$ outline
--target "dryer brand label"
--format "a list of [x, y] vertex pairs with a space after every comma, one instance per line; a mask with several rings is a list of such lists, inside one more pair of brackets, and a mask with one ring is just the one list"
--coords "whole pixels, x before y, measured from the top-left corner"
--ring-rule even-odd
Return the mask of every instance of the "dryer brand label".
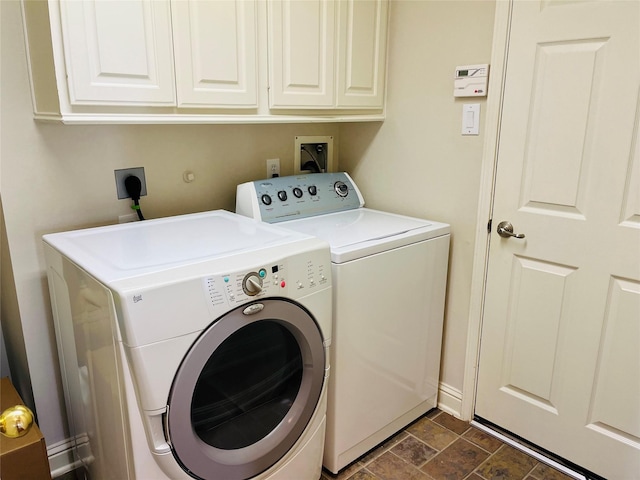
[[132, 299], [134, 303], [137, 303], [143, 300], [142, 294], [138, 294], [133, 296]]
[[243, 310], [243, 314], [246, 315], [251, 315], [257, 313], [258, 313], [264, 309], [264, 304], [259, 303], [250, 305]]

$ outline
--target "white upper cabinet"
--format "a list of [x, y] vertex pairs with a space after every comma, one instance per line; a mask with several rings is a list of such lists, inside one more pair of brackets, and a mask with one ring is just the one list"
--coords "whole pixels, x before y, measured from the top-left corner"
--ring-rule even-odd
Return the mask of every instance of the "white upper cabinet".
[[175, 58], [178, 107], [194, 107], [209, 108], [213, 106], [243, 108], [258, 108], [257, 63], [257, 43], [256, 2], [252, 0], [224, 0], [190, 1], [180, 0], [172, 2], [173, 33]]
[[269, 36], [270, 108], [282, 107], [295, 108], [299, 107], [330, 108], [334, 107], [335, 92], [335, 2], [331, 0], [276, 0], [268, 2]]
[[269, 35], [270, 108], [382, 109], [384, 105], [388, 11], [388, 0], [273, 0], [268, 3]]
[[337, 92], [336, 106], [340, 108], [383, 108], [385, 91], [388, 0], [344, 0], [339, 3], [338, 16]]
[[146, 0], [108, 1], [102, 0], [61, 1], [60, 9], [68, 85], [69, 102], [73, 105], [175, 105], [175, 93], [171, 29], [170, 6], [168, 1]]
[[23, 0], [26, 40], [36, 118], [70, 124], [95, 123], [255, 123], [325, 121], [372, 121], [384, 119], [384, 80], [385, 76], [388, 0], [49, 0], [45, 1]]

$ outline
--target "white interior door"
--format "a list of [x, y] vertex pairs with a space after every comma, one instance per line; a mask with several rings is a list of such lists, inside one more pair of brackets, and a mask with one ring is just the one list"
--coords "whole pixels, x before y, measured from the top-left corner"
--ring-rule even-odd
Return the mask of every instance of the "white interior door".
[[[476, 414], [595, 473], [611, 479], [640, 478], [640, 27], [640, 1], [602, 1], [574, 2], [546, 0], [513, 2], [498, 153], [498, 158], [476, 402]], [[502, 238], [495, 232], [498, 223], [507, 219], [524, 238]]]

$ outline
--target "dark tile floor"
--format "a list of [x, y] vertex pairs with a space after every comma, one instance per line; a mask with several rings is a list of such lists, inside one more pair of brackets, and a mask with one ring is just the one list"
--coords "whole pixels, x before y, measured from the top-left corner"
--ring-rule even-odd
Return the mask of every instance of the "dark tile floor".
[[342, 470], [336, 476], [324, 469], [320, 480], [568, 480], [572, 478], [540, 462], [536, 459], [506, 444], [469, 424], [438, 410], [433, 410], [381, 445]]

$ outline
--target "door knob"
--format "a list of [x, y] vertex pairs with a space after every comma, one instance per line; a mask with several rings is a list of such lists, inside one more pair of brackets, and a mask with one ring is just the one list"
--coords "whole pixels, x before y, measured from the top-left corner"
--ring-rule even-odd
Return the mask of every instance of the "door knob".
[[511, 237], [519, 239], [525, 238], [525, 234], [515, 234], [513, 229], [513, 225], [508, 221], [504, 221], [499, 223], [496, 230], [499, 235], [504, 238], [511, 238]]

